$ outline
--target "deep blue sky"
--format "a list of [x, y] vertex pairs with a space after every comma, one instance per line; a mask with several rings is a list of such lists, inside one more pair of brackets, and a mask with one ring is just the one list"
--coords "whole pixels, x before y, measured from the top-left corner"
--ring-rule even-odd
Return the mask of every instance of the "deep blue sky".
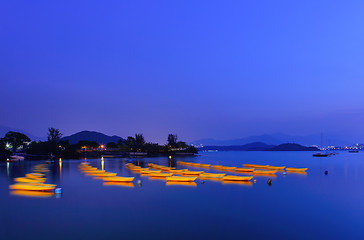
[[364, 73], [364, 1], [200, 1], [0, 1], [0, 72], [1, 86], [0, 90], [1, 112], [0, 125], [23, 129], [39, 136], [44, 136], [48, 127], [52, 126], [58, 128], [66, 135], [85, 129], [123, 136], [144, 132], [146, 140], [164, 142], [168, 133], [175, 132], [182, 139], [188, 141], [208, 137], [223, 139], [243, 137], [257, 134], [281, 132], [289, 134], [304, 135], [322, 132], [364, 141], [364, 109], [363, 105]]

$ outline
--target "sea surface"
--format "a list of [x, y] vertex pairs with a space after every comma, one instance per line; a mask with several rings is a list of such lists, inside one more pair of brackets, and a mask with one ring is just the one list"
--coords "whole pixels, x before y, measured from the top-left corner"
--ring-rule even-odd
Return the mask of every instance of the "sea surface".
[[[32, 171], [32, 167], [46, 161], [29, 161], [6, 163], [0, 163], [0, 240], [27, 239], [151, 239], [295, 239], [364, 239], [364, 152], [355, 153], [341, 152], [337, 155], [325, 158], [312, 158], [312, 152], [203, 152], [197, 157], [175, 157], [139, 158], [131, 159], [113, 158], [78, 160], [57, 160], [47, 165], [50, 171], [47, 177], [47, 183], [53, 183], [62, 189], [63, 193], [46, 196], [32, 196], [26, 193], [9, 191], [9, 185], [14, 183], [14, 178], [23, 176]], [[225, 183], [221, 181], [197, 180], [195, 185], [168, 185], [165, 180], [150, 178], [131, 171], [124, 165], [128, 160], [145, 167], [150, 162], [180, 168], [186, 168], [175, 163], [178, 160], [240, 167], [245, 163], [280, 165], [291, 167], [308, 167], [307, 174], [277, 172], [276, 177], [268, 176], [255, 176], [250, 183]], [[78, 169], [81, 161], [88, 161], [90, 165], [116, 173], [120, 176], [135, 176], [133, 185], [112, 186], [104, 184], [102, 180], [87, 176]], [[208, 169], [201, 169], [207, 172], [216, 172]], [[268, 179], [273, 180], [271, 185], [267, 184]]]

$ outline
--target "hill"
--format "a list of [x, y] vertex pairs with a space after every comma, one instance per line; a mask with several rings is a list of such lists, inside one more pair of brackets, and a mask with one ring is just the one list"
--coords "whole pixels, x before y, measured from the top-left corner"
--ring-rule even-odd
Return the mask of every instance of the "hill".
[[228, 151], [263, 151], [274, 147], [273, 145], [269, 145], [261, 142], [256, 142], [252, 143], [241, 145], [222, 146], [204, 146], [204, 147], [197, 149], [200, 150], [205, 151], [209, 150]]
[[[197, 140], [190, 143], [196, 146], [202, 145], [205, 146], [221, 146], [244, 145], [250, 143], [257, 142], [261, 142], [265, 143], [269, 145], [278, 145], [282, 143], [295, 143], [306, 146], [316, 145], [320, 146], [321, 134], [315, 134], [304, 136], [295, 136], [279, 133], [274, 134], [266, 134], [246, 137], [242, 138], [226, 140], [218, 140], [210, 138]], [[348, 146], [353, 144], [353, 142], [349, 140], [343, 139], [339, 139], [334, 136], [325, 133], [324, 138], [323, 145]]]
[[24, 134], [29, 137], [32, 141], [35, 141], [44, 140], [45, 138], [38, 137], [31, 134], [23, 130], [19, 129], [15, 129], [8, 127], [4, 126], [0, 126], [0, 138], [4, 137], [6, 133], [10, 131], [23, 133]]
[[106, 144], [110, 142], [114, 142], [116, 143], [122, 138], [118, 136], [108, 136], [102, 133], [97, 132], [93, 131], [82, 131], [72, 135], [64, 137], [60, 140], [68, 140], [70, 144], [76, 144], [80, 141], [82, 140], [91, 141], [95, 141], [99, 143], [100, 144]]
[[308, 147], [297, 144], [289, 143], [285, 143], [287, 144], [281, 144], [277, 146], [271, 147], [273, 148], [266, 149], [266, 151], [318, 151], [320, 150], [316, 147]]

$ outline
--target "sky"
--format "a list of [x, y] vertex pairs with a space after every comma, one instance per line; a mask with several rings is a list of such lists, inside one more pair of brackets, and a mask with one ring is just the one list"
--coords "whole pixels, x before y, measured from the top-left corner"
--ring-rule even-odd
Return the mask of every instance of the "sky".
[[363, 103], [364, 83], [364, 1], [186, 1], [12, 1], [2, 0], [0, 6], [0, 125], [25, 130], [37, 136], [45, 136], [48, 127], [59, 128], [65, 136], [84, 130], [91, 130], [124, 137], [138, 133], [143, 133], [147, 141], [165, 143], [169, 133], [176, 133], [180, 140], [191, 141], [202, 138], [229, 139], [278, 132], [295, 135], [322, 133], [364, 142], [364, 107]]

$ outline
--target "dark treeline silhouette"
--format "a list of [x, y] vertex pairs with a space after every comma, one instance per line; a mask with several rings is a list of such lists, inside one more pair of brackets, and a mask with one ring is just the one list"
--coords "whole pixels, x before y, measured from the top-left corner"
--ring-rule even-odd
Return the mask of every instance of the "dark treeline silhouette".
[[[72, 158], [79, 158], [86, 155], [98, 157], [102, 154], [110, 153], [113, 154], [127, 154], [131, 152], [145, 153], [152, 156], [159, 155], [188, 154], [194, 154], [198, 153], [196, 148], [181, 141], [177, 141], [177, 134], [169, 134], [165, 145], [160, 145], [156, 143], [146, 142], [143, 134], [135, 134], [135, 136], [130, 136], [125, 139], [120, 139], [117, 143], [113, 142], [110, 142], [105, 145], [99, 143], [95, 141], [88, 141], [84, 140], [80, 141], [76, 144], [70, 144], [68, 140], [61, 140], [62, 134], [59, 129], [52, 128], [48, 128], [48, 136], [47, 141], [37, 141], [30, 142], [30, 139], [22, 133], [12, 132], [7, 133], [4, 138], [0, 139], [0, 156], [4, 157], [16, 152], [21, 152], [26, 153], [27, 159], [38, 159], [42, 157], [47, 158], [51, 157]], [[11, 146], [11, 151], [8, 150], [9, 146]]]

